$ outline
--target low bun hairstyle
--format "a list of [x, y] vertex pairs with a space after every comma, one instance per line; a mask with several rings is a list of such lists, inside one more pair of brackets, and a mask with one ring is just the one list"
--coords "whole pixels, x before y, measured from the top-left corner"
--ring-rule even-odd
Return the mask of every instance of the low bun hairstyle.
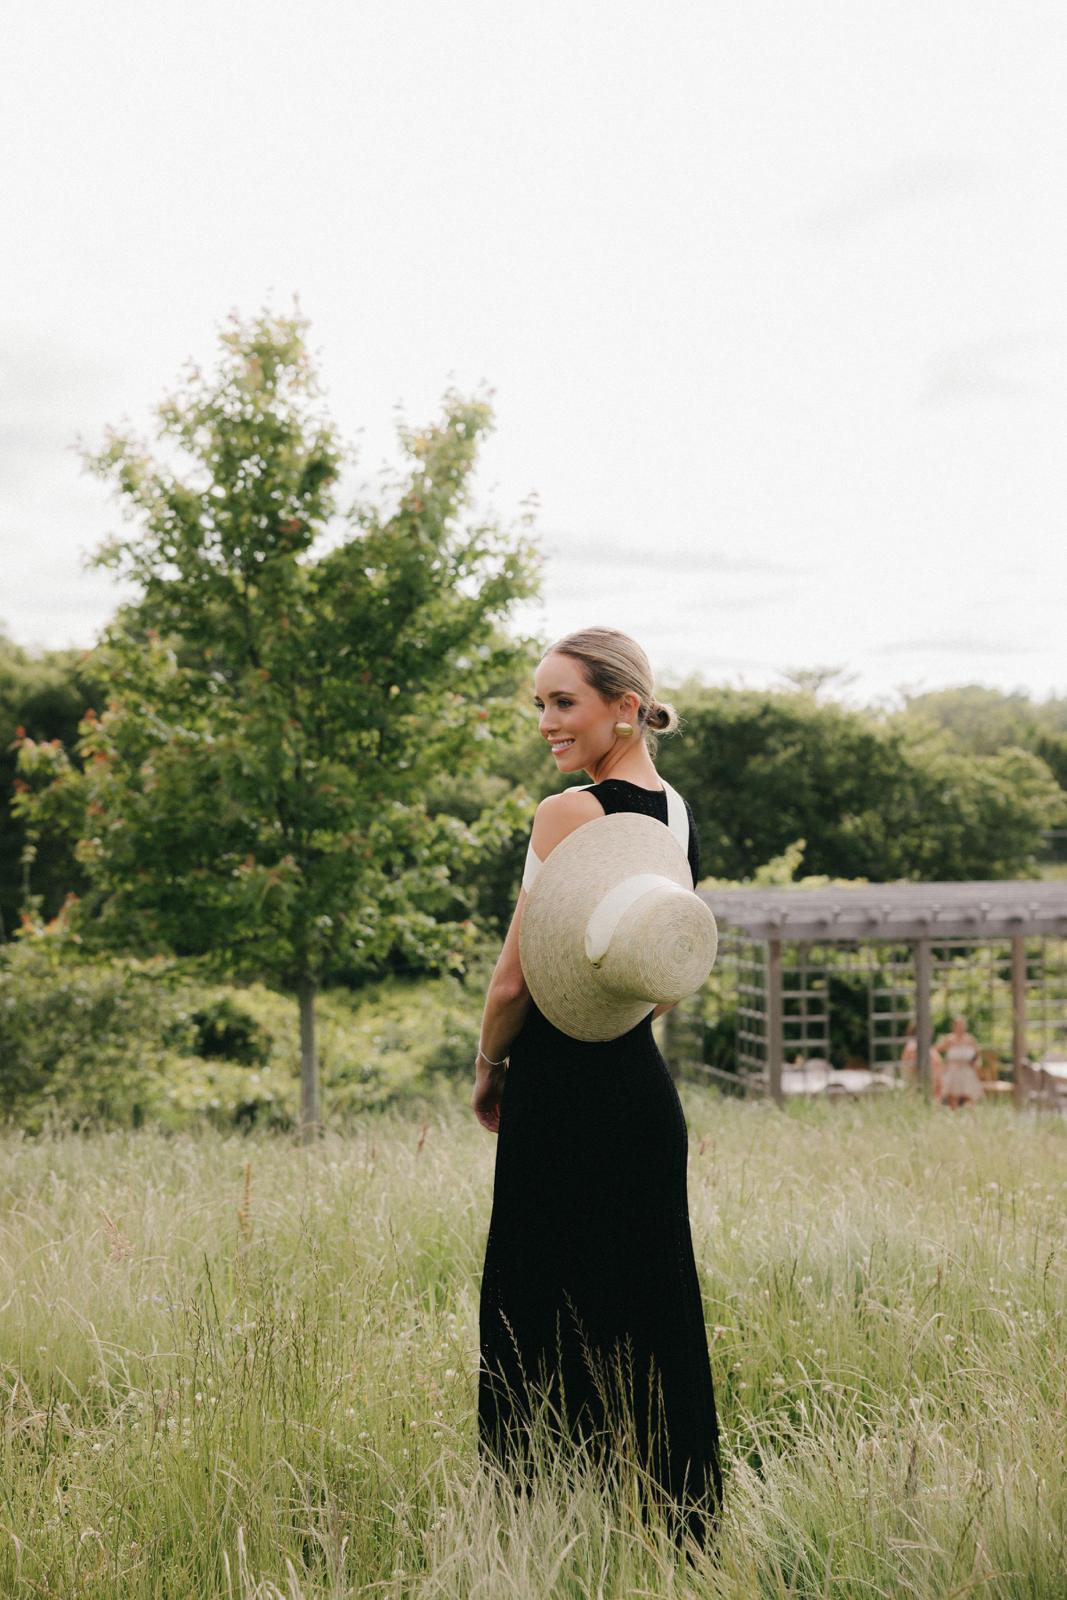
[[649, 708], [646, 723], [648, 727], [658, 733], [671, 733], [677, 730], [680, 724], [680, 719], [674, 707], [668, 703], [661, 702], [657, 699], [653, 699]]
[[640, 700], [636, 725], [644, 737], [651, 756], [655, 756], [658, 741], [656, 735], [673, 733], [680, 728], [680, 718], [674, 707], [659, 700], [655, 695], [651, 668], [645, 652], [630, 636], [615, 629], [595, 627], [568, 634], [551, 645], [546, 654], [555, 652], [569, 656], [581, 664], [588, 682], [607, 701], [615, 700], [628, 693], [635, 693]]

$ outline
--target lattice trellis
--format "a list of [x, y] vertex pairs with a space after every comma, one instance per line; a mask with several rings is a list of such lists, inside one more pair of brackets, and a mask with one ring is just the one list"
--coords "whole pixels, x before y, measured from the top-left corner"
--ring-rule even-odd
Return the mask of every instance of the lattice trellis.
[[1027, 940], [1027, 1033], [1031, 1058], [1037, 1060], [1067, 1056], [1067, 940], [1034, 940], [1035, 951], [1031, 957], [1031, 942]]
[[768, 1057], [765, 958], [764, 948], [761, 944], [734, 937], [726, 937], [721, 941], [719, 959], [727, 985], [731, 980], [736, 1001], [738, 1070], [743, 1073], [765, 1073]]
[[[917, 983], [914, 944], [856, 940], [820, 944], [812, 941], [781, 941], [782, 1058], [786, 1064], [815, 1057], [829, 1059], [835, 1049], [834, 978], [866, 986], [866, 1061], [873, 1068], [898, 1072], [905, 1042], [916, 1021]], [[950, 1027], [953, 1015], [964, 1014], [975, 1037], [1005, 1065], [1012, 1063], [1014, 1022], [1012, 941], [989, 938], [944, 938], [930, 943], [931, 1018], [935, 1036]], [[736, 1065], [741, 1075], [766, 1079], [770, 1063], [769, 963], [768, 942], [725, 929], [720, 943], [718, 1002], [725, 1008], [736, 1006]], [[1032, 1061], [1067, 1055], [1067, 940], [1040, 935], [1025, 940], [1024, 1018], [1027, 1053]]]

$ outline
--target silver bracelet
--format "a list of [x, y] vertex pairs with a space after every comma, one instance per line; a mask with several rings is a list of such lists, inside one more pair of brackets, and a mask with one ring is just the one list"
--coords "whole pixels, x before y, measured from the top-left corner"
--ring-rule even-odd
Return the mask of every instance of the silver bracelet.
[[479, 1047], [478, 1055], [485, 1063], [495, 1068], [506, 1066], [509, 1058], [506, 1055], [500, 1062], [492, 1061]]

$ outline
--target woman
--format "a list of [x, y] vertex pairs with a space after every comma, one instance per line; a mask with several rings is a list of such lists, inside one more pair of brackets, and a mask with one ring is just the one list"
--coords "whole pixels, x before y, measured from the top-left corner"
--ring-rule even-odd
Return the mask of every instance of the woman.
[[[480, 1314], [479, 1442], [484, 1456], [502, 1462], [522, 1484], [529, 1467], [529, 1421], [546, 1407], [558, 1436], [588, 1445], [601, 1463], [635, 1445], [639, 1462], [679, 1541], [687, 1533], [702, 1545], [714, 1526], [722, 1495], [716, 1410], [688, 1209], [686, 1124], [677, 1091], [651, 1033], [653, 1014], [611, 1042], [580, 1043], [548, 1022], [527, 990], [519, 960], [519, 931], [527, 891], [540, 864], [572, 830], [614, 811], [639, 812], [667, 823], [667, 798], [653, 761], [655, 732], [673, 732], [678, 716], [655, 698], [648, 660], [634, 640], [614, 630], [593, 627], [560, 639], [542, 659], [533, 678], [541, 732], [561, 773], [587, 772], [593, 782], [548, 796], [537, 806], [523, 886], [487, 995], [471, 1105], [481, 1124], [498, 1134], [493, 1204], [482, 1283]], [[699, 854], [692, 814], [687, 804], [692, 882], [699, 879]]]
[[[901, 1057], [902, 1078], [909, 1086], [918, 1082], [918, 1050], [917, 1025], [913, 1023], [907, 1026]], [[932, 1099], [937, 1102], [941, 1101], [942, 1088], [943, 1060], [936, 1045], [931, 1044], [929, 1054]]]
[[977, 1069], [979, 1050], [976, 1038], [967, 1030], [966, 1017], [959, 1015], [954, 1018], [952, 1032], [942, 1035], [937, 1042], [937, 1049], [944, 1049], [945, 1065], [942, 1077], [942, 1103], [955, 1110], [966, 1100], [973, 1104], [981, 1099], [984, 1091]]

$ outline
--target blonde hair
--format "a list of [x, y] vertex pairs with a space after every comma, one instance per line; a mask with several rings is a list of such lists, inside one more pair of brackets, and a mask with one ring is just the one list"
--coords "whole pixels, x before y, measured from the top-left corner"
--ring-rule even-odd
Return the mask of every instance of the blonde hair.
[[567, 655], [581, 664], [588, 682], [607, 702], [633, 692], [640, 698], [636, 725], [643, 735], [651, 755], [655, 755], [658, 741], [655, 735], [673, 733], [681, 726], [681, 719], [673, 706], [658, 699], [654, 691], [652, 671], [646, 654], [635, 640], [620, 631], [602, 627], [593, 627], [568, 634], [551, 645], [546, 655], [553, 652]]

